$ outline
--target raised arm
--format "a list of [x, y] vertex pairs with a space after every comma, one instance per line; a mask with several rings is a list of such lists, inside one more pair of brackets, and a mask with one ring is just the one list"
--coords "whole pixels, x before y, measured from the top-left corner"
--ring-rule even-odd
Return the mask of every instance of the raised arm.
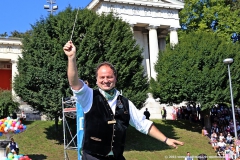
[[73, 41], [69, 41], [64, 45], [63, 49], [68, 58], [68, 68], [67, 72], [68, 78], [69, 83], [72, 88], [72, 89], [77, 90], [81, 89], [83, 85], [84, 84], [80, 81], [79, 80], [77, 69], [76, 60], [76, 48], [72, 42]]

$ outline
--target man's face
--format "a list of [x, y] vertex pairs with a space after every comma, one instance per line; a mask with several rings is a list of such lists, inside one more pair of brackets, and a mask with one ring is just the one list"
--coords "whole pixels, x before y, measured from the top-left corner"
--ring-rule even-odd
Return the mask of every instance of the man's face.
[[97, 84], [99, 88], [105, 91], [111, 90], [111, 89], [115, 87], [116, 82], [116, 78], [113, 71], [109, 66], [105, 65], [103, 66], [101, 66], [97, 72]]

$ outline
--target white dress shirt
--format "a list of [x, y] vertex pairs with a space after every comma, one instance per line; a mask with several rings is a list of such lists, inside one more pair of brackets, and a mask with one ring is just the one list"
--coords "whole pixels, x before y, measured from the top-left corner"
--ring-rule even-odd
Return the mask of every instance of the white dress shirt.
[[[137, 109], [133, 103], [129, 100], [128, 99], [129, 105], [129, 109], [130, 119], [129, 124], [134, 127], [139, 131], [142, 133], [147, 134], [148, 134], [150, 128], [153, 122], [149, 120], [146, 119], [146, 118], [141, 111]], [[72, 89], [74, 96], [75, 98], [76, 96], [76, 101], [80, 104], [82, 108], [84, 113], [87, 113], [91, 108], [93, 100], [93, 89], [89, 87], [84, 83], [83, 82], [84, 86], [79, 90], [74, 90]], [[118, 90], [113, 100], [108, 100], [109, 105], [111, 108], [114, 114], [115, 114], [115, 110], [116, 106], [117, 98], [120, 93]], [[99, 90], [101, 94], [102, 93], [104, 97], [103, 91], [100, 88]]]

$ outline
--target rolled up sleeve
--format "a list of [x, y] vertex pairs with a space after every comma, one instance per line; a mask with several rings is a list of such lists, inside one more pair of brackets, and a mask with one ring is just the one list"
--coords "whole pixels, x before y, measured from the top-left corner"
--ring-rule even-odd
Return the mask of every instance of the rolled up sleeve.
[[84, 82], [83, 85], [84, 83], [83, 87], [79, 90], [74, 90], [71, 88], [73, 92], [73, 96], [76, 98], [76, 102], [78, 102], [81, 106], [84, 112], [85, 113], [89, 111], [91, 107], [92, 103], [93, 95], [93, 89], [89, 87]]

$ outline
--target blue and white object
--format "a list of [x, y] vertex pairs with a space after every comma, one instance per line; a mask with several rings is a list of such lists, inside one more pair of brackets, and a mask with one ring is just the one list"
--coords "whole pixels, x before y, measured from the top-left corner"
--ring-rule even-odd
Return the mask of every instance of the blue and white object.
[[81, 160], [82, 143], [84, 133], [83, 129], [84, 127], [84, 112], [83, 114], [82, 108], [79, 103], [76, 102], [77, 116], [77, 139], [78, 155], [78, 160]]

